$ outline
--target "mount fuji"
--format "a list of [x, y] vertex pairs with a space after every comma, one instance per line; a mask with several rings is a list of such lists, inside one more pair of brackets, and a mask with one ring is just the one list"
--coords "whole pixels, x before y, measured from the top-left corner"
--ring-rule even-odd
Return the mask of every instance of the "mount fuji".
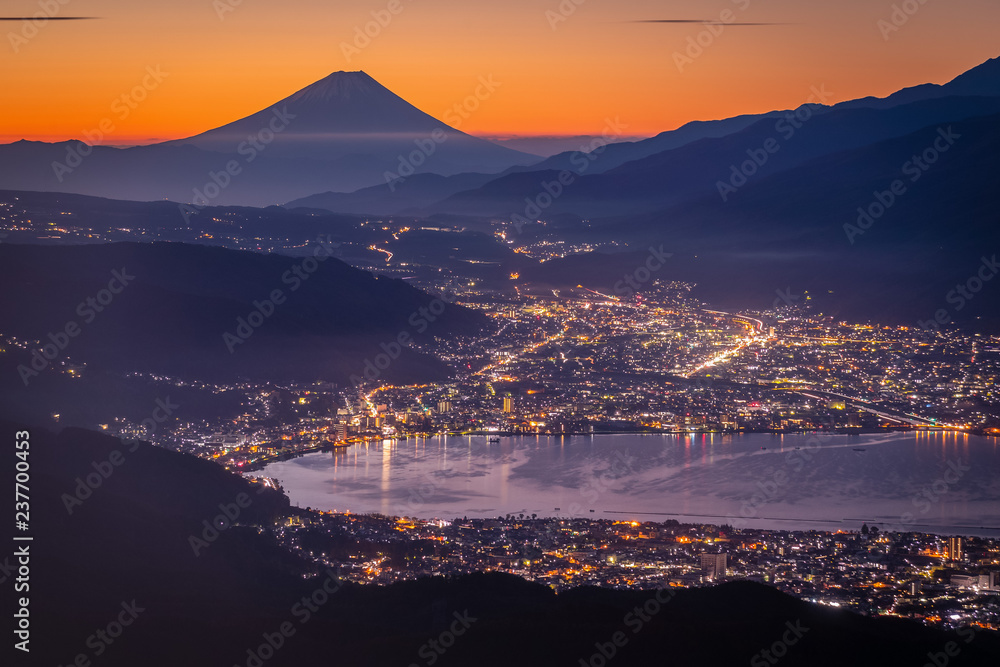
[[255, 114], [190, 138], [167, 143], [177, 145], [191, 145], [204, 150], [231, 152], [249, 137], [275, 130], [273, 139], [261, 156], [325, 161], [350, 160], [363, 164], [377, 163], [383, 170], [398, 173], [401, 160], [416, 171], [450, 175], [467, 171], [498, 172], [514, 165], [538, 162], [541, 158], [502, 147], [459, 131], [413, 106], [362, 71], [350, 72], [338, 71]]
[[505, 148], [459, 131], [411, 105], [363, 72], [336, 72], [254, 114], [189, 138], [123, 149], [72, 141], [53, 143], [22, 141], [0, 146], [0, 189], [68, 192], [122, 199], [152, 200], [165, 198], [184, 203], [263, 206], [277, 204], [320, 191], [351, 191], [415, 174], [499, 173], [510, 167], [538, 163], [539, 157]]

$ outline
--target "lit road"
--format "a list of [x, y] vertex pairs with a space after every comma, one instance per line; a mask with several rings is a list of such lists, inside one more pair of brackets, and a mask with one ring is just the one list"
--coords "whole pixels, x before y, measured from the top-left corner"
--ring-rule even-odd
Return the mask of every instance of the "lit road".
[[706, 310], [704, 312], [728, 317], [745, 325], [749, 334], [747, 338], [740, 339], [737, 345], [712, 357], [688, 372], [681, 375], [682, 377], [689, 378], [705, 369], [713, 367], [729, 359], [757, 340], [758, 334], [763, 328], [763, 321], [742, 315], [735, 315], [719, 311]]

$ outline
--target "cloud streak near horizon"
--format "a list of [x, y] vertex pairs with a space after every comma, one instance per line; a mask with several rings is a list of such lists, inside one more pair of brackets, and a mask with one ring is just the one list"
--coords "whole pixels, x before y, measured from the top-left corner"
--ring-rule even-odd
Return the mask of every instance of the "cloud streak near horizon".
[[37, 20], [54, 21], [88, 20], [100, 19], [104, 17], [62, 17], [49, 16], [45, 17], [0, 17], [0, 21], [33, 21]]
[[638, 20], [626, 21], [626, 23], [683, 24], [707, 24], [720, 25], [743, 26], [763, 26], [786, 25], [795, 25], [797, 24], [782, 22], [727, 22], [716, 19], [705, 20], [697, 19], [648, 19], [646, 20]]

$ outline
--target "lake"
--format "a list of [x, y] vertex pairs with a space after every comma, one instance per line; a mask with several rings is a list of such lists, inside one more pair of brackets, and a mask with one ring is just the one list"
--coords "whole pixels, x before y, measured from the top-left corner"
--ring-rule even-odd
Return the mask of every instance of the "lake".
[[317, 453], [270, 464], [257, 474], [279, 479], [294, 505], [319, 509], [433, 518], [490, 517], [507, 514], [716, 523], [744, 527], [787, 529], [858, 530], [864, 521], [885, 528], [947, 534], [1000, 535], [1000, 444], [999, 439], [940, 432], [899, 432], [861, 435], [803, 434], [739, 434], [544, 436], [504, 437], [494, 445], [485, 436], [447, 437], [376, 442], [330, 453]]

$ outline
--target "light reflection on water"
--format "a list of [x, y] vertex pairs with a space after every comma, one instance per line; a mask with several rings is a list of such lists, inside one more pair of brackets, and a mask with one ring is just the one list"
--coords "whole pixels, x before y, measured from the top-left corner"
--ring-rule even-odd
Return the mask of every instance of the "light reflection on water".
[[490, 516], [518, 514], [622, 519], [700, 521], [750, 527], [856, 529], [864, 522], [930, 532], [1000, 535], [1000, 446], [997, 439], [953, 433], [912, 432], [850, 436], [745, 434], [546, 436], [502, 437], [500, 444], [490, 444], [485, 436], [445, 437], [371, 443], [270, 464], [261, 474], [279, 479], [295, 505], [319, 508], [423, 517]]

